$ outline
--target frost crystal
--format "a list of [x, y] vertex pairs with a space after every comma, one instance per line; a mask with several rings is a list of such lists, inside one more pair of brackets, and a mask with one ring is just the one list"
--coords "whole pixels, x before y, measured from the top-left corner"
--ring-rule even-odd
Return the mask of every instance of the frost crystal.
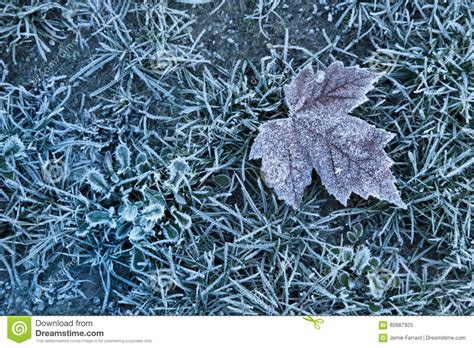
[[341, 62], [335, 62], [322, 72], [314, 73], [312, 67], [306, 67], [285, 88], [286, 101], [290, 111], [290, 118], [270, 121], [263, 124], [251, 150], [250, 159], [262, 158], [262, 172], [267, 185], [273, 188], [279, 197], [296, 208], [300, 205], [305, 187], [311, 183], [311, 171], [315, 169], [329, 193], [333, 194], [345, 206], [352, 192], [366, 199], [371, 196], [388, 201], [402, 208], [406, 208], [394, 184], [396, 180], [389, 170], [393, 163], [383, 150], [383, 146], [393, 138], [393, 134], [377, 128], [360, 119], [347, 115], [351, 110], [366, 101], [365, 95], [372, 87], [379, 75], [357, 67], [344, 67]]

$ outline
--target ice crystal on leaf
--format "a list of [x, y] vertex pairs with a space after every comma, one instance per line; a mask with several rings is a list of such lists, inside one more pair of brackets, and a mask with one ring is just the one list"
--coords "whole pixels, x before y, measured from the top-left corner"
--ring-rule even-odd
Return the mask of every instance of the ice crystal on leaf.
[[390, 171], [390, 167], [393, 163], [383, 150], [384, 145], [394, 138], [393, 134], [377, 128], [360, 119], [347, 115], [351, 110], [366, 101], [365, 95], [377, 80], [380, 75], [358, 67], [344, 67], [341, 62], [335, 62], [324, 70], [315, 74], [311, 66], [305, 67], [285, 88], [285, 99], [290, 111], [290, 118], [269, 121], [263, 124], [251, 150], [250, 159], [262, 159], [262, 171], [266, 184], [273, 188], [279, 197], [296, 208], [300, 206], [305, 187], [311, 183], [312, 169], [316, 170], [328, 192], [335, 196], [345, 206], [352, 192], [366, 199], [371, 196], [388, 201], [402, 208], [406, 207], [394, 184], [396, 180]]

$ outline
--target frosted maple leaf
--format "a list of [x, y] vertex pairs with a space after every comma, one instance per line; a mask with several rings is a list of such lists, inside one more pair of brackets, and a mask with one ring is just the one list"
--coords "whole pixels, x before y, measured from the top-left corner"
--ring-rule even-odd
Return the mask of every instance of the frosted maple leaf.
[[364, 121], [347, 114], [353, 109], [367, 100], [365, 94], [371, 89], [380, 75], [358, 67], [344, 67], [341, 62], [335, 62], [324, 70], [315, 74], [311, 66], [305, 67], [285, 88], [285, 99], [290, 111], [290, 118], [269, 121], [263, 124], [250, 152], [250, 159], [262, 159], [262, 173], [266, 184], [274, 189], [279, 198], [297, 208], [301, 203], [305, 187], [311, 183], [311, 173], [315, 168], [328, 192], [335, 196], [345, 207], [352, 192], [366, 199], [371, 196], [390, 202], [402, 208], [406, 208], [395, 185], [395, 178], [389, 169], [393, 163], [382, 148], [393, 138], [394, 134], [378, 129]]

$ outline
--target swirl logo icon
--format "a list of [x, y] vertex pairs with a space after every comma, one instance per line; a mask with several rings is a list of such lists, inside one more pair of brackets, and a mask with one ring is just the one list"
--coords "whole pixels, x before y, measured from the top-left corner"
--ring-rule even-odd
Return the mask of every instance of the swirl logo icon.
[[161, 75], [165, 75], [177, 68], [179, 62], [177, 57], [170, 51], [162, 49], [158, 49], [152, 58], [150, 64], [152, 70], [156, 73]]
[[32, 333], [31, 326], [31, 317], [27, 316], [11, 316], [7, 318], [7, 338], [18, 343], [21, 343], [31, 338], [32, 336], [31, 331]]
[[68, 171], [66, 166], [64, 162], [60, 160], [56, 160], [52, 161], [48, 160], [42, 167], [42, 175], [44, 180], [49, 183], [54, 184], [58, 183], [62, 180], [68, 175]]
[[376, 49], [378, 50], [372, 51], [371, 55], [366, 59], [365, 64], [371, 69], [378, 72], [387, 74], [392, 72], [396, 66], [397, 60], [396, 56], [389, 50], [381, 48]]
[[174, 273], [169, 269], [157, 269], [156, 273], [151, 275], [150, 284], [151, 287], [155, 292], [159, 292], [166, 295], [170, 291], [174, 290], [178, 282]]

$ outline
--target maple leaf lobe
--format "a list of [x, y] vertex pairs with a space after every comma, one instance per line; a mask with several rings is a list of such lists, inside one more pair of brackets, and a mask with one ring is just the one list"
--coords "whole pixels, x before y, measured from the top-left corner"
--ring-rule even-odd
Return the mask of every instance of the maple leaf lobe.
[[300, 206], [305, 187], [311, 183], [311, 173], [312, 169], [305, 151], [298, 144], [291, 119], [281, 119], [267, 122], [260, 127], [260, 132], [253, 145], [250, 154], [250, 159], [262, 159], [262, 163], [261, 170], [265, 181], [268, 186], [274, 189], [278, 196], [296, 208]]
[[315, 74], [311, 66], [302, 69], [291, 82], [291, 83], [284, 88], [286, 101], [292, 115], [298, 112], [309, 110], [323, 114], [328, 114], [342, 112], [349, 112], [367, 100], [365, 94], [370, 90], [381, 75], [356, 66], [352, 67], [344, 67], [342, 62], [334, 62], [328, 67], [324, 71], [320, 71]]
[[[360, 119], [347, 115], [339, 115], [336, 122], [330, 122], [331, 126], [323, 127], [319, 125], [323, 120], [314, 117], [298, 116], [296, 126], [301, 135], [299, 140], [303, 148], [308, 149], [307, 153], [310, 159], [311, 165], [317, 172], [328, 192], [335, 196], [337, 200], [345, 206], [352, 192], [366, 199], [370, 196], [381, 198], [395, 204], [400, 207], [405, 207], [394, 184], [396, 180], [389, 169], [393, 162], [385, 153], [383, 149], [384, 145], [393, 138], [393, 134], [377, 128]], [[319, 133], [315, 133], [313, 129], [324, 129]]]

